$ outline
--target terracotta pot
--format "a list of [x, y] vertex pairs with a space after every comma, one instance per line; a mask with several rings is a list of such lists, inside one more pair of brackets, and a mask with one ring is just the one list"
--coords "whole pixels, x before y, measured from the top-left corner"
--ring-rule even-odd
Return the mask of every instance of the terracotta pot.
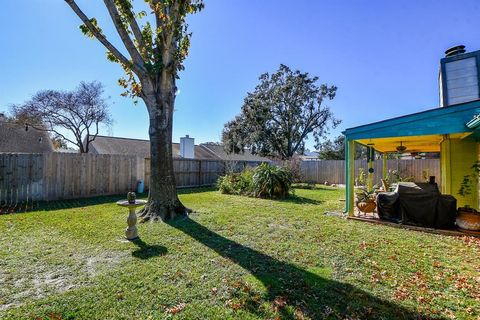
[[370, 213], [374, 212], [376, 208], [376, 204], [375, 201], [371, 200], [364, 202], [358, 202], [357, 204], [357, 208], [362, 212], [366, 213]]
[[456, 223], [459, 228], [467, 230], [476, 231], [480, 231], [480, 213], [473, 209], [469, 208], [459, 208], [458, 210], [458, 214], [456, 219]]

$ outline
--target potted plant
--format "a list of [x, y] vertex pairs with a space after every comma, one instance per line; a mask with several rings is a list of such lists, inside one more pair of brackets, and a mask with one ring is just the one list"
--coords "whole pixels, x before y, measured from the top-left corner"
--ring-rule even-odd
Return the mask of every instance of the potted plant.
[[[474, 209], [467, 205], [463, 207], [458, 208], [457, 216], [456, 221], [457, 226], [462, 229], [474, 231], [480, 231], [480, 212]], [[468, 175], [464, 176], [458, 192], [459, 195], [464, 196], [469, 196], [472, 192], [472, 183], [476, 182], [478, 183], [480, 171], [480, 162], [476, 162], [472, 167], [475, 173]]]
[[376, 196], [376, 187], [375, 187], [370, 191], [368, 191], [364, 188], [357, 189], [356, 194], [357, 198], [356, 205], [359, 210], [364, 213], [370, 213], [374, 212], [376, 208], [376, 204], [375, 200]]

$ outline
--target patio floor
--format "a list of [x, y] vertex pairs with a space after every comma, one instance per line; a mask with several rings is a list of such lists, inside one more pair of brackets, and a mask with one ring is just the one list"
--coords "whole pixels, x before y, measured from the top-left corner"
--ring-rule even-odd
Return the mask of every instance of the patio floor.
[[430, 233], [446, 235], [455, 236], [469, 236], [480, 237], [480, 231], [470, 231], [458, 229], [454, 229], [448, 230], [429, 228], [396, 223], [384, 220], [380, 220], [376, 212], [372, 213], [364, 213], [355, 208], [354, 215], [347, 218], [349, 219], [359, 221], [367, 222], [377, 224], [392, 226], [392, 227], [408, 229], [413, 230]]

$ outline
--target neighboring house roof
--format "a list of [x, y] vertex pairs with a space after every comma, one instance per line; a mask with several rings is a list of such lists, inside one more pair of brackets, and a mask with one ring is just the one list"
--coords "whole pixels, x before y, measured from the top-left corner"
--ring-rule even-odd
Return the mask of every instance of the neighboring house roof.
[[256, 155], [252, 154], [252, 152], [248, 149], [244, 149], [244, 153], [235, 154], [231, 153], [231, 154], [227, 153], [224, 148], [222, 144], [201, 144], [201, 146], [209, 150], [221, 159], [225, 160], [238, 161], [260, 161], [269, 162], [270, 159]]
[[148, 156], [150, 153], [150, 146], [148, 140], [135, 139], [127, 138], [104, 136], [97, 136], [94, 141], [89, 144], [89, 153], [98, 154], [116, 154], [137, 155]]
[[79, 153], [79, 150], [74, 149], [70, 149], [60, 148], [61, 149], [56, 149], [55, 152], [62, 153]]
[[318, 155], [299, 155], [298, 158], [302, 160], [321, 160]]
[[25, 125], [2, 121], [0, 121], [0, 153], [44, 153], [53, 152], [53, 145], [49, 136], [48, 132], [32, 128], [30, 125], [27, 131]]
[[298, 158], [302, 160], [320, 160], [319, 157], [319, 152], [315, 151], [305, 151], [303, 155], [299, 155]]
[[[137, 155], [147, 157], [150, 155], [150, 145], [149, 140], [127, 138], [106, 136], [98, 136], [89, 144], [89, 153], [96, 154], [116, 154]], [[227, 160], [236, 161], [271, 161], [267, 158], [254, 155], [246, 148], [243, 154], [227, 154], [222, 145], [206, 144], [194, 145], [194, 153], [195, 159]], [[172, 143], [172, 147], [173, 157], [180, 158], [180, 143]]]
[[303, 156], [318, 157], [320, 153], [316, 151], [305, 151]]
[[[146, 157], [149, 157], [150, 153], [150, 145], [149, 140], [104, 136], [97, 136], [94, 141], [89, 144], [89, 153], [98, 154], [117, 154], [138, 155]], [[215, 155], [201, 146], [195, 144], [194, 151], [194, 155], [196, 159], [219, 159]], [[172, 149], [173, 157], [180, 158], [180, 143], [172, 143]]]

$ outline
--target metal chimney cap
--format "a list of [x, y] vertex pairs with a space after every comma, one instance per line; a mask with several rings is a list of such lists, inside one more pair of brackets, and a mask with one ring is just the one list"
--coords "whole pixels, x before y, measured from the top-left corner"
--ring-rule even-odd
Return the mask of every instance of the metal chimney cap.
[[465, 53], [466, 52], [465, 47], [464, 45], [458, 45], [448, 48], [445, 52], [445, 56], [448, 57], [449, 57]]

